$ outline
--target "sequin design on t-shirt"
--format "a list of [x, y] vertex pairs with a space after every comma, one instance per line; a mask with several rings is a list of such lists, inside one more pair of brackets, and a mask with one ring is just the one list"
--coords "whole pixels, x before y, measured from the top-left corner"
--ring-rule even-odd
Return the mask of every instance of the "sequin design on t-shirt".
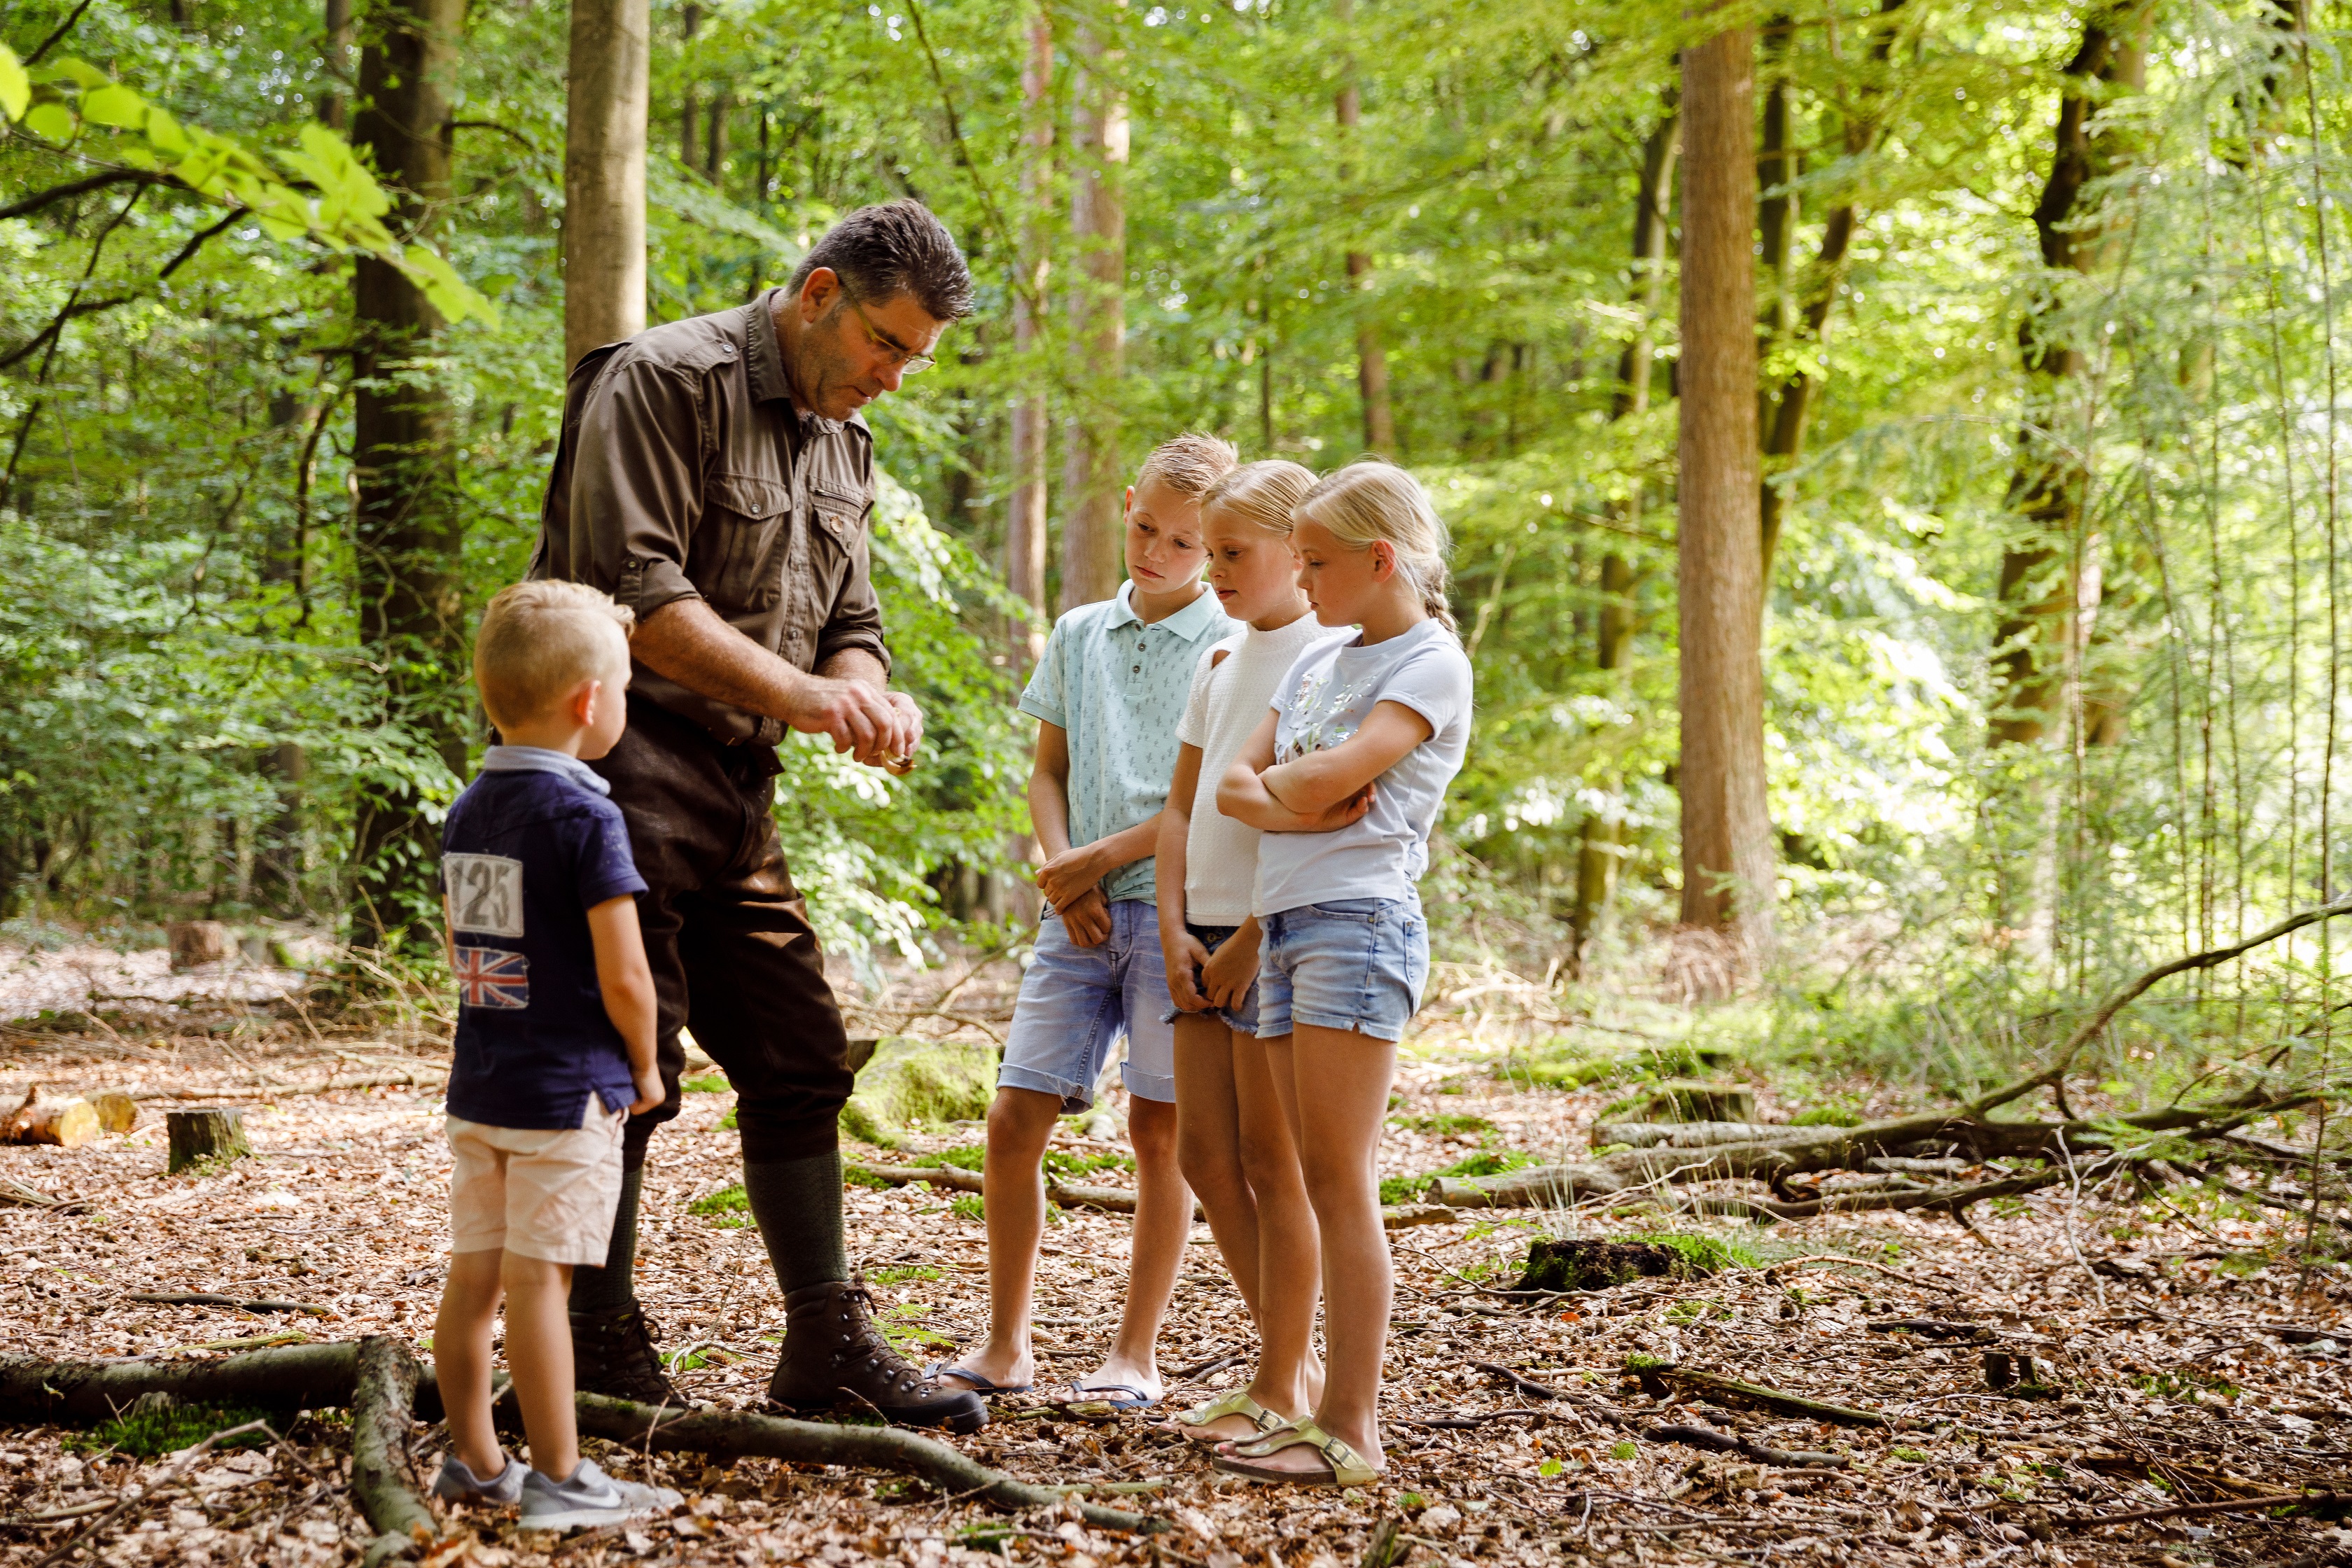
[[1379, 684], [1377, 674], [1334, 688], [1334, 670], [1327, 667], [1304, 676], [1290, 708], [1294, 728], [1276, 759], [1277, 764], [1294, 762], [1314, 752], [1339, 746], [1353, 737], [1364, 716], [1355, 710]]

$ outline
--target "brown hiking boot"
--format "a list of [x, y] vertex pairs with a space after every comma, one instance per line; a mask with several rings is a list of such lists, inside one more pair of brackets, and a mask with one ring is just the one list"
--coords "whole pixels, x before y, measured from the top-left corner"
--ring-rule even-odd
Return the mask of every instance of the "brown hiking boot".
[[657, 1331], [636, 1303], [616, 1312], [570, 1312], [576, 1387], [581, 1391], [625, 1399], [646, 1405], [684, 1407], [688, 1403], [666, 1376], [653, 1337]]
[[788, 1294], [786, 1338], [767, 1395], [771, 1404], [794, 1415], [849, 1407], [877, 1414], [894, 1425], [943, 1427], [958, 1435], [977, 1431], [988, 1423], [986, 1404], [975, 1392], [944, 1387], [927, 1378], [891, 1349], [870, 1316], [870, 1297], [862, 1283], [825, 1282]]

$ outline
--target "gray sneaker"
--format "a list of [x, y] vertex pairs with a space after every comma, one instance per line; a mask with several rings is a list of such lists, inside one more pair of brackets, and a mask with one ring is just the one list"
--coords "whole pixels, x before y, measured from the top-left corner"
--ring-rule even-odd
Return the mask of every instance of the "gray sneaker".
[[614, 1480], [592, 1461], [583, 1458], [571, 1479], [560, 1483], [533, 1468], [524, 1477], [520, 1489], [521, 1510], [519, 1527], [528, 1530], [557, 1530], [609, 1524], [668, 1510], [683, 1500], [677, 1490]]
[[446, 1456], [431, 1489], [433, 1495], [445, 1500], [501, 1507], [513, 1505], [522, 1494], [527, 1468], [508, 1455], [502, 1472], [486, 1481], [476, 1476], [469, 1467], [453, 1453]]

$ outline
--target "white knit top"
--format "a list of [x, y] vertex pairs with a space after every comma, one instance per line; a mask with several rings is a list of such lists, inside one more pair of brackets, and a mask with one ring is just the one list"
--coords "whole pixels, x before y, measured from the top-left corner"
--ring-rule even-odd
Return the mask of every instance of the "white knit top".
[[1217, 785], [1247, 739], [1266, 716], [1276, 684], [1309, 647], [1323, 639], [1351, 637], [1353, 629], [1323, 627], [1310, 613], [1274, 631], [1250, 627], [1205, 649], [1196, 668], [1177, 736], [1180, 742], [1199, 747], [1202, 752], [1196, 795], [1192, 803], [1186, 849], [1185, 919], [1199, 925], [1237, 926], [1252, 914], [1259, 832], [1221, 814], [1216, 805]]

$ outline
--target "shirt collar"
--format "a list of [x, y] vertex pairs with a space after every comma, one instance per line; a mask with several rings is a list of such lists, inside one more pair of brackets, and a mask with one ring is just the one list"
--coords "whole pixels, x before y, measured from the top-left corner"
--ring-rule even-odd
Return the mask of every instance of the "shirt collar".
[[[1213, 593], [1204, 589], [1192, 602], [1181, 610], [1150, 625], [1157, 628], [1163, 628], [1187, 640], [1194, 639], [1207, 628], [1212, 618], [1223, 614]], [[1115, 607], [1107, 624], [1110, 629], [1142, 620], [1133, 608], [1134, 582], [1130, 579], [1122, 584], [1115, 597]]]
[[486, 750], [480, 767], [480, 773], [536, 771], [556, 773], [600, 795], [610, 795], [609, 783], [579, 759], [551, 749], [517, 745], [494, 745]]

